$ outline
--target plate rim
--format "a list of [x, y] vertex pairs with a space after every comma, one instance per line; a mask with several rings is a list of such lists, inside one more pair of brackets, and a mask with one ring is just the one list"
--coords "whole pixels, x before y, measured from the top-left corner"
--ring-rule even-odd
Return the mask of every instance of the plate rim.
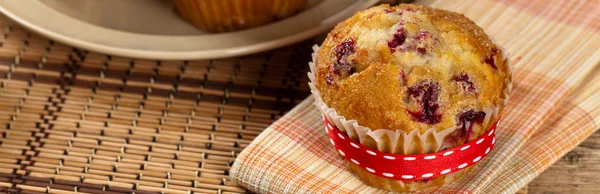
[[[337, 13], [325, 17], [321, 21], [329, 20], [333, 19], [338, 22], [320, 23], [309, 30], [299, 32], [280, 38], [261, 42], [253, 44], [227, 48], [209, 50], [183, 51], [167, 51], [143, 50], [132, 48], [123, 48], [102, 44], [88, 40], [83, 40], [79, 38], [69, 37], [67, 35], [55, 32], [49, 29], [39, 26], [33, 22], [23, 18], [5, 7], [4, 0], [0, 0], [0, 12], [7, 16], [7, 17], [28, 29], [40, 34], [50, 39], [78, 48], [110, 55], [147, 59], [164, 60], [185, 60], [214, 59], [239, 56], [257, 53], [296, 43], [317, 35], [333, 27], [336, 23], [349, 17], [357, 11], [365, 9], [375, 4], [379, 0], [359, 0], [351, 4]], [[101, 26], [90, 24], [94, 28], [102, 28], [117, 31], [122, 33], [124, 31], [112, 29]], [[147, 34], [128, 32], [127, 33], [147, 36]], [[170, 35], [159, 35], [168, 37]], [[195, 36], [203, 36], [201, 35], [192, 35]], [[171, 36], [174, 37], [182, 37], [180, 36]], [[35, 0], [41, 3], [40, 0]]]

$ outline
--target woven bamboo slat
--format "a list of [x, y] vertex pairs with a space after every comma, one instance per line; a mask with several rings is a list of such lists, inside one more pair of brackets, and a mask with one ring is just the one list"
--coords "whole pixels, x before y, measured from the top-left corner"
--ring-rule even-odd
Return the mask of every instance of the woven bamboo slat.
[[198, 61], [151, 61], [111, 56], [75, 49], [33, 34], [1, 16], [0, 59], [0, 175], [0, 192], [99, 193], [246, 193], [245, 189], [228, 179], [229, 168], [240, 151], [268, 125], [279, 118], [309, 94], [305, 73], [313, 42], [307, 42], [264, 53], [236, 58]]

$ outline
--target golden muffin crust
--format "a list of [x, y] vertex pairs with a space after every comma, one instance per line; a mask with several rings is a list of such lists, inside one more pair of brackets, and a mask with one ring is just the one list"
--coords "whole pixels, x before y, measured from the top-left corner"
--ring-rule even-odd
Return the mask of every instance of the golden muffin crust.
[[495, 104], [507, 86], [505, 80], [509, 76], [508, 61], [504, 58], [505, 53], [493, 43], [480, 27], [463, 15], [448, 11], [415, 5], [403, 4], [396, 6], [382, 5], [362, 11], [336, 26], [328, 35], [317, 55], [316, 85], [324, 102], [348, 120], [356, 120], [358, 124], [373, 129], [392, 129], [408, 131], [417, 130], [424, 131], [430, 128], [443, 129], [461, 125], [467, 121], [481, 122], [485, 116], [483, 108], [490, 104]]

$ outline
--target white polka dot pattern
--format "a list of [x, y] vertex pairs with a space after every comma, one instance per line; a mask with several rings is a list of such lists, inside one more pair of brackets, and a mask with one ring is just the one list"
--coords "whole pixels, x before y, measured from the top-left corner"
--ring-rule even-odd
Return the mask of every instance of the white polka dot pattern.
[[383, 157], [389, 160], [395, 160], [396, 158], [392, 156], [385, 156]]
[[367, 150], [366, 152], [371, 155], [375, 156], [378, 155], [374, 152], [370, 150]]
[[435, 159], [437, 157], [434, 155], [430, 155], [432, 156], [425, 156], [424, 159], [427, 160]]

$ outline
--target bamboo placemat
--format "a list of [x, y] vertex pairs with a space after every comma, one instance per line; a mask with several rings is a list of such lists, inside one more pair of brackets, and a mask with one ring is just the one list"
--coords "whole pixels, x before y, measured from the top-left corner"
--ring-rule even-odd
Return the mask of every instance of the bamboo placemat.
[[238, 153], [267, 126], [310, 94], [305, 73], [313, 42], [307, 42], [265, 53], [233, 59], [197, 61], [150, 61], [115, 57], [74, 49], [31, 33], [1, 17], [0, 26], [3, 30], [0, 42], [0, 160], [0, 192], [39, 192], [62, 193], [80, 192], [97, 193], [187, 193], [191, 191], [198, 193], [245, 193], [246, 190], [228, 179], [229, 168]]

